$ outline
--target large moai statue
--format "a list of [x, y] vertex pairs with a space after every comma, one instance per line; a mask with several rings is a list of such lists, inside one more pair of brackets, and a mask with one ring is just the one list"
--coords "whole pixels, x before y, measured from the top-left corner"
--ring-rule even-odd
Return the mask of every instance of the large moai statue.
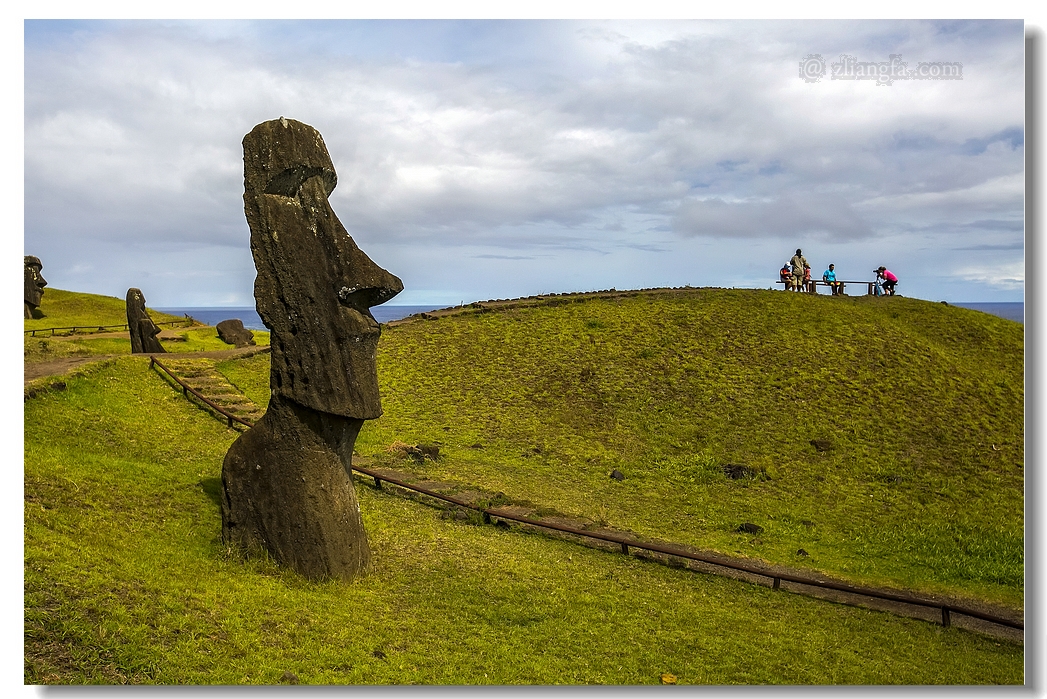
[[151, 319], [146, 310], [146, 301], [141, 291], [136, 288], [129, 288], [126, 297], [126, 314], [131, 343], [132, 354], [141, 353], [166, 353], [156, 336], [160, 333], [160, 329]]
[[368, 310], [403, 291], [402, 281], [371, 261], [355, 244], [327, 201], [337, 182], [336, 173], [321, 135], [307, 124], [282, 118], [257, 125], [244, 139], [245, 207], [256, 270], [255, 293], [257, 312], [271, 333], [271, 396], [266, 415], [232, 444], [223, 462], [222, 539], [247, 551], [266, 550], [275, 560], [310, 578], [350, 578], [367, 570], [371, 555], [351, 477], [351, 457], [363, 421], [381, 416], [376, 361], [380, 327]]
[[44, 288], [48, 284], [41, 274], [42, 264], [38, 257], [27, 255], [24, 259], [24, 317], [28, 319], [44, 317], [38, 308], [41, 304]]

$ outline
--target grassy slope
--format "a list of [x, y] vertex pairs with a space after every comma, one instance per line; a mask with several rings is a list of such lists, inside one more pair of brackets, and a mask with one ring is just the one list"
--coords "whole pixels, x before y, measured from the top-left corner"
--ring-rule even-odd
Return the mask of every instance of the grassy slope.
[[[431, 475], [475, 484], [646, 535], [838, 574], [854, 580], [987, 599], [1021, 607], [1023, 594], [1023, 326], [983, 313], [905, 298], [835, 298], [746, 290], [693, 290], [664, 294], [458, 317], [385, 329], [378, 356], [385, 416], [366, 425], [357, 444], [360, 453], [380, 455], [393, 440], [441, 443], [441, 461], [425, 465]], [[766, 469], [771, 479], [728, 481], [720, 468], [728, 462]], [[757, 539], [733, 531], [746, 520], [765, 528]], [[808, 442], [827, 438], [833, 449], [821, 454]], [[627, 475], [622, 484], [607, 478], [614, 467]], [[264, 378], [267, 358], [258, 357], [253, 368]], [[264, 379], [251, 390], [264, 393]]]
[[[24, 329], [28, 330], [32, 329], [86, 325], [108, 325], [127, 324], [125, 300], [114, 297], [55, 289], [49, 287], [45, 289], [39, 309], [44, 315], [41, 319], [24, 319]], [[184, 318], [149, 309], [149, 315], [156, 322], [179, 320]]]
[[217, 497], [222, 456], [236, 434], [174, 392], [139, 358], [126, 357], [67, 380], [67, 391], [47, 393], [25, 403], [25, 682], [279, 683], [286, 670], [308, 683], [657, 683], [660, 672], [674, 672], [682, 683], [1022, 683], [1023, 647], [951, 629], [669, 568], [537, 537], [441, 519], [435, 510], [360, 487], [361, 504], [376, 563], [373, 575], [351, 584], [307, 582], [261, 561], [242, 561], [221, 547]]
[[[47, 288], [40, 308], [46, 317], [24, 321], [24, 330], [89, 325], [114, 325], [126, 323], [125, 301], [118, 298]], [[68, 337], [26, 336], [24, 340], [24, 360], [28, 362], [48, 361], [59, 357], [114, 354], [130, 354], [130, 340], [125, 338], [105, 337], [93, 337], [89, 335], [77, 335]], [[219, 339], [213, 327], [190, 329], [164, 325], [161, 330], [176, 329], [184, 340], [180, 341], [165, 340], [160, 343], [170, 352], [186, 352], [230, 349], [229, 345]], [[149, 315], [156, 322], [184, 320], [180, 317], [149, 309]], [[269, 333], [254, 331], [256, 344], [268, 344]]]

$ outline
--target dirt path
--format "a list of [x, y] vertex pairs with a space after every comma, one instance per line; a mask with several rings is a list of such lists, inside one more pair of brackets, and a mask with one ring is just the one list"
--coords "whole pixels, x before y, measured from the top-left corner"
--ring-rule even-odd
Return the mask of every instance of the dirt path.
[[[24, 386], [34, 380], [50, 376], [62, 375], [86, 364], [129, 355], [114, 355], [110, 354], [73, 357], [65, 357], [45, 362], [29, 363], [24, 364]], [[208, 351], [135, 355], [143, 357], [154, 356], [162, 360], [167, 358], [174, 359], [199, 358], [216, 359], [220, 360], [225, 359], [246, 357], [263, 352], [269, 351], [269, 346], [251, 346], [247, 347]]]

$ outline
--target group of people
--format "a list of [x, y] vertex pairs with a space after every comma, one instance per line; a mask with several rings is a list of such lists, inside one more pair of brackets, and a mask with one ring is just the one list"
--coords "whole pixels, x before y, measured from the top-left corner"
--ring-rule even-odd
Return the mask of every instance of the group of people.
[[[786, 291], [813, 291], [813, 286], [811, 280], [811, 268], [803, 254], [801, 249], [797, 249], [795, 255], [783, 267], [780, 271], [780, 279], [785, 285]], [[874, 295], [894, 295], [898, 277], [883, 265], [873, 271], [876, 275], [873, 291]], [[823, 271], [822, 280], [825, 285], [830, 287], [832, 295], [842, 295], [844, 282], [837, 280], [834, 263], [830, 263], [827, 270]]]

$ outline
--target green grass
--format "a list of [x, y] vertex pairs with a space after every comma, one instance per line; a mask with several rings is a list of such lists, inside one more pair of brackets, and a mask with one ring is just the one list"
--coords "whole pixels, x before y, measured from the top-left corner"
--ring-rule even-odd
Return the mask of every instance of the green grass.
[[66, 390], [45, 393], [25, 403], [25, 682], [30, 683], [280, 683], [286, 671], [309, 683], [557, 684], [562, 683], [658, 684], [661, 672], [674, 673], [681, 683], [993, 684], [1023, 682], [1023, 646], [886, 614], [827, 603], [720, 578], [687, 572], [549, 539], [444, 519], [437, 510], [360, 486], [358, 493], [376, 564], [371, 575], [351, 583], [305, 581], [263, 560], [242, 560], [221, 546], [218, 504], [221, 460], [236, 434], [173, 391], [141, 358], [123, 357], [68, 378]]
[[[46, 317], [24, 321], [25, 330], [56, 327], [113, 325], [126, 324], [125, 300], [110, 297], [47, 288], [40, 308]], [[126, 338], [106, 337], [94, 337], [90, 334], [67, 335], [54, 337], [42, 335], [34, 337], [27, 335], [24, 339], [24, 362], [41, 362], [66, 357], [118, 354], [131, 354], [130, 340]], [[169, 352], [187, 352], [224, 350], [232, 348], [218, 338], [216, 330], [210, 326], [187, 328], [180, 326], [163, 325], [162, 330], [174, 330], [181, 340], [161, 340], [162, 346]], [[182, 317], [149, 310], [150, 317], [157, 322], [184, 320]], [[253, 331], [257, 345], [269, 344], [269, 333], [265, 331]]]
[[[24, 319], [24, 330], [58, 327], [127, 324], [125, 299], [101, 295], [67, 291], [48, 287], [44, 292], [39, 309], [45, 316], [37, 319]], [[184, 320], [182, 316], [171, 315], [150, 309], [148, 314], [156, 322]]]
[[[381, 459], [392, 441], [439, 443], [441, 458], [422, 467], [428, 476], [471, 484], [648, 536], [833, 574], [861, 583], [902, 587], [1023, 607], [1023, 520], [1023, 325], [974, 311], [907, 298], [821, 297], [752, 290], [683, 290], [675, 292], [454, 317], [384, 329], [378, 357], [384, 416], [365, 425], [356, 448]], [[768, 478], [729, 480], [722, 471], [726, 463], [766, 470]], [[255, 358], [256, 382], [235, 379], [260, 396], [267, 358]], [[765, 528], [758, 538], [734, 532], [745, 521]], [[829, 440], [830, 450], [819, 453], [810, 440]], [[627, 477], [621, 484], [607, 477], [617, 467]]]

